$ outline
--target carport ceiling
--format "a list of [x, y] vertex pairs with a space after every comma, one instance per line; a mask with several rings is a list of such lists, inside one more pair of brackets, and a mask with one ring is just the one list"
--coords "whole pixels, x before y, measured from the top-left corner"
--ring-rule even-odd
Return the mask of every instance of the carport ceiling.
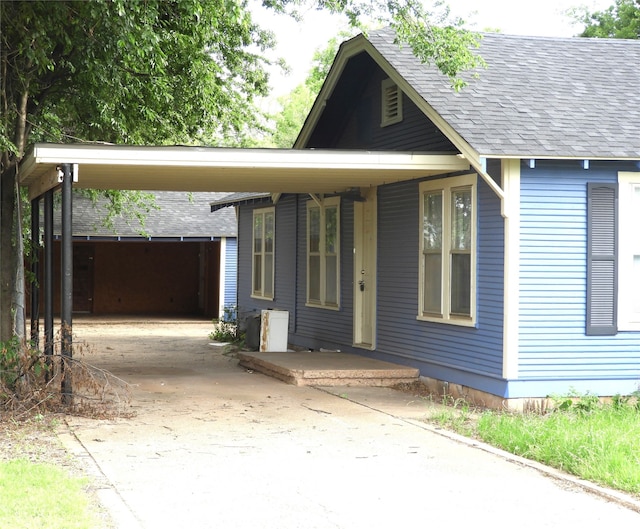
[[78, 180], [74, 187], [99, 189], [245, 192], [293, 193], [326, 193], [341, 192], [358, 187], [367, 187], [439, 174], [470, 169], [468, 161], [458, 155], [402, 152], [376, 152], [320, 150], [242, 149], [210, 148], [176, 146], [166, 147], [154, 147], [111, 145], [75, 145], [38, 143], [32, 146], [25, 156], [20, 167], [20, 184], [29, 187], [29, 195], [33, 198], [58, 185], [58, 167], [63, 163], [77, 164]]

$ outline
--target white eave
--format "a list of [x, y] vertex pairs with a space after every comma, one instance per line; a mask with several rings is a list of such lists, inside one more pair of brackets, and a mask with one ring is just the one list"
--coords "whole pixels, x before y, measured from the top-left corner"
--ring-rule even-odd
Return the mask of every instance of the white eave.
[[19, 171], [20, 184], [28, 187], [30, 197], [34, 198], [58, 185], [58, 167], [62, 164], [77, 164], [79, 180], [73, 185], [78, 188], [140, 190], [296, 193], [332, 193], [360, 187], [367, 187], [441, 174], [468, 170], [470, 166], [467, 160], [455, 155], [406, 152], [382, 152], [315, 150], [248, 149], [212, 148], [177, 146], [163, 147], [77, 144], [52, 144], [40, 143], [32, 146], [23, 159]]

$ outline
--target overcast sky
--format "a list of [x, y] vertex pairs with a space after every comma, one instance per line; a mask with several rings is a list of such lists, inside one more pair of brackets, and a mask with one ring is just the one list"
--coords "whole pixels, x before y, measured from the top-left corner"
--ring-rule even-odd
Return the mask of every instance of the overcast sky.
[[[604, 9], [614, 4], [615, 0], [448, 0], [453, 15], [463, 18], [470, 29], [477, 30], [496, 29], [506, 34], [553, 36], [570, 37], [581, 31], [581, 27], [572, 25], [571, 20], [565, 13], [570, 8], [582, 5], [588, 6], [591, 11]], [[286, 94], [305, 79], [313, 53], [339, 32], [342, 26], [346, 26], [342, 17], [332, 17], [326, 13], [313, 11], [309, 12], [302, 23], [297, 23], [288, 17], [276, 15], [259, 7], [260, 0], [250, 0], [255, 19], [264, 27], [273, 30], [277, 33], [278, 45], [275, 55], [283, 57], [292, 69], [292, 74], [285, 76], [276, 71], [272, 72], [273, 98]]]

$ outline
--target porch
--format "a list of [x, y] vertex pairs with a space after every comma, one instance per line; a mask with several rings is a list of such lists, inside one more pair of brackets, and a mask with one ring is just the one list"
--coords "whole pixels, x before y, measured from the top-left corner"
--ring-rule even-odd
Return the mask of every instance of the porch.
[[356, 355], [333, 351], [316, 351], [258, 352], [238, 351], [237, 356], [241, 367], [264, 374], [296, 386], [365, 386], [388, 387], [401, 383], [409, 383], [419, 379], [418, 369]]

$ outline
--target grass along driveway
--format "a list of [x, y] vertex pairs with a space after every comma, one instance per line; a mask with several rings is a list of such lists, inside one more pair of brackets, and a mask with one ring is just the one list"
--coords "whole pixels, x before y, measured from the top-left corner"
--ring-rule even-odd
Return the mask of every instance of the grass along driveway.
[[455, 402], [454, 406], [432, 417], [431, 421], [514, 454], [564, 471], [586, 480], [640, 497], [640, 402], [636, 396], [629, 398], [617, 397], [610, 403], [601, 403], [594, 396], [572, 397], [557, 399], [555, 409], [545, 413], [513, 413], [473, 410], [463, 402]]

